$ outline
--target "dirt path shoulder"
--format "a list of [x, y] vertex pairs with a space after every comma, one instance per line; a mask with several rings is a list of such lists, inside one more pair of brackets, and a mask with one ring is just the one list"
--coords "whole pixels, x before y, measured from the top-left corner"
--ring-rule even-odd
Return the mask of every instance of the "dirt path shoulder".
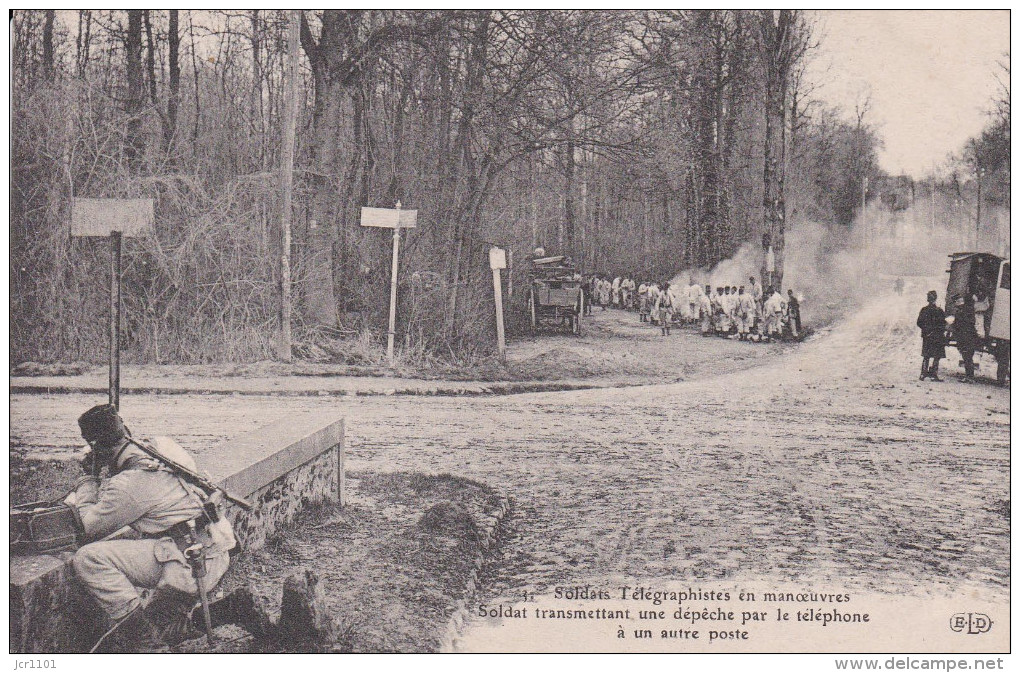
[[[510, 342], [505, 366], [494, 359], [461, 366], [411, 367], [399, 361], [395, 368], [306, 362], [226, 365], [123, 365], [121, 373], [122, 394], [220, 394], [306, 396], [345, 396], [408, 395], [437, 396], [491, 395], [572, 390], [679, 382], [756, 367], [796, 348], [797, 344], [740, 342], [733, 338], [702, 337], [694, 327], [676, 328], [665, 338], [657, 327], [639, 321], [637, 313], [612, 309], [604, 311], [596, 308], [579, 337], [554, 328]], [[70, 393], [105, 394], [109, 377], [104, 366], [24, 363], [12, 368], [11, 393]]]

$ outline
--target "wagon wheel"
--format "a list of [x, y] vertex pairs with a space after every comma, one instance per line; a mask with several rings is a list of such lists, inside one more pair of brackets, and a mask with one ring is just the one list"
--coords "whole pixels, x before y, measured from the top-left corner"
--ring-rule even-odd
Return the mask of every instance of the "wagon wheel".
[[581, 323], [584, 310], [584, 300], [583, 293], [579, 293], [576, 308], [576, 314], [573, 319], [572, 326], [572, 331], [574, 335], [581, 336]]
[[536, 333], [538, 324], [537, 319], [537, 310], [533, 287], [529, 292], [528, 299], [528, 309], [530, 320], [531, 331]]
[[997, 371], [996, 376], [997, 382], [1001, 385], [1005, 385], [1010, 375], [1010, 360], [1009, 351], [1005, 349], [999, 351], [996, 357], [997, 363]]

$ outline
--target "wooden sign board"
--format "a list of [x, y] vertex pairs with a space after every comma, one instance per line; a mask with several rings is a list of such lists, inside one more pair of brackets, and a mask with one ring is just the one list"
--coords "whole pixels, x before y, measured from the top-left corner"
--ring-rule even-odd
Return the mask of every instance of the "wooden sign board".
[[493, 247], [489, 251], [489, 255], [490, 267], [492, 270], [503, 269], [507, 268], [506, 256], [506, 252], [503, 248]]
[[75, 198], [72, 205], [71, 236], [94, 237], [105, 237], [116, 231], [125, 236], [136, 236], [154, 228], [154, 201], [150, 199], [105, 199]]
[[362, 207], [361, 212], [361, 226], [385, 228], [415, 228], [417, 219], [417, 210], [390, 209]]

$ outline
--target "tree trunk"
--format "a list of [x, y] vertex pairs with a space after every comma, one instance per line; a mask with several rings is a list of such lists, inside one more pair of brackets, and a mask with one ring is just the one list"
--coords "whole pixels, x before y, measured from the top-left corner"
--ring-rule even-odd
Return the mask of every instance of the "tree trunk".
[[280, 179], [281, 201], [280, 274], [280, 328], [278, 346], [278, 356], [283, 362], [291, 361], [291, 324], [292, 312], [291, 289], [291, 224], [293, 172], [298, 104], [299, 18], [296, 10], [291, 10], [289, 17], [287, 67], [285, 78], [285, 108], [284, 133], [282, 141]]
[[90, 54], [92, 17], [91, 10], [79, 10], [79, 20], [78, 31], [76, 41], [76, 70], [78, 77], [84, 79], [86, 75]]
[[538, 161], [535, 155], [530, 155], [528, 159], [530, 182], [530, 225], [532, 237], [531, 242], [532, 250], [542, 244], [539, 233], [538, 222], [539, 174], [539, 166]]
[[695, 13], [694, 30], [697, 59], [694, 65], [692, 110], [695, 133], [697, 172], [700, 178], [695, 185], [697, 196], [698, 227], [706, 243], [700, 254], [706, 264], [713, 264], [724, 258], [729, 246], [727, 241], [722, 240], [724, 233], [720, 225], [719, 198], [719, 151], [717, 119], [718, 112], [717, 108], [722, 86], [716, 76], [720, 68], [717, 52], [711, 38], [718, 20], [711, 11], [703, 10]]
[[164, 129], [164, 150], [171, 166], [176, 165], [176, 154], [174, 148], [174, 138], [176, 134], [178, 111], [180, 95], [180, 70], [179, 53], [180, 45], [179, 22], [179, 10], [169, 10], [168, 47], [169, 79], [169, 91], [167, 105], [167, 123]]
[[263, 84], [261, 45], [262, 41], [259, 14], [259, 10], [251, 10], [250, 18], [251, 22], [252, 70], [253, 77], [251, 91], [251, 110], [253, 118], [252, 127], [256, 135], [258, 147], [258, 158], [260, 166], [264, 166], [267, 154], [263, 139], [266, 132], [264, 121], [262, 84]]
[[[575, 209], [574, 196], [575, 168], [575, 146], [573, 140], [569, 140], [566, 144], [564, 150], [565, 175], [564, 210], [564, 247], [558, 254], [567, 254], [576, 257]], [[570, 133], [573, 134], [573, 120], [570, 120]]]
[[[345, 104], [361, 95], [371, 95], [374, 90], [365, 88], [366, 73], [378, 52], [386, 45], [415, 36], [415, 26], [389, 23], [377, 26], [361, 12], [328, 10], [323, 12], [320, 38], [316, 40], [306, 19], [301, 17], [301, 42], [312, 68], [315, 90], [312, 126], [313, 142], [309, 143], [312, 156], [311, 181], [314, 193], [311, 217], [323, 226], [318, 227], [319, 236], [311, 236], [308, 242], [309, 256], [313, 261], [307, 272], [308, 296], [316, 300], [305, 317], [313, 324], [335, 325], [338, 321], [337, 304], [341, 297], [341, 282], [354, 290], [345, 294], [363, 300], [365, 285], [360, 259], [337, 258], [336, 250], [346, 251], [354, 246], [344, 244], [347, 239], [361, 239], [356, 212], [345, 218], [348, 207], [354, 209], [368, 199], [374, 156], [371, 150], [355, 144], [351, 160], [342, 156], [337, 143], [343, 132], [352, 128], [344, 111]], [[359, 192], [350, 192], [351, 184], [344, 184], [343, 167], [358, 159], [363, 159]], [[358, 201], [352, 205], [350, 198], [339, 201], [338, 196], [345, 192], [358, 195]], [[359, 126], [367, 139], [368, 120], [353, 124], [356, 134]], [[367, 110], [367, 99], [359, 102]]]
[[763, 201], [764, 223], [763, 231], [769, 234], [769, 238], [775, 257], [775, 272], [770, 275], [764, 265], [762, 269], [763, 284], [781, 287], [783, 274], [783, 250], [785, 239], [784, 161], [785, 121], [784, 116], [785, 106], [780, 98], [777, 103], [776, 98], [783, 94], [770, 91], [767, 97], [766, 108], [766, 135], [764, 173], [764, 190]]
[[580, 207], [580, 236], [578, 258], [585, 273], [589, 273], [589, 264], [586, 258], [591, 247], [589, 225], [590, 218], [589, 205], [589, 161], [582, 151], [581, 162]]
[[195, 116], [192, 134], [192, 141], [193, 145], [197, 145], [198, 139], [200, 134], [201, 122], [200, 82], [197, 55], [196, 42], [194, 30], [193, 16], [189, 13], [189, 31], [191, 43], [191, 50], [192, 64], [195, 83], [195, 94], [194, 98], [195, 106]]
[[[347, 232], [345, 228], [344, 210], [348, 195], [352, 195], [356, 174], [353, 169], [345, 173], [343, 166], [348, 165], [340, 155], [337, 141], [341, 131], [345, 127], [344, 110], [349, 94], [337, 79], [335, 63], [343, 58], [345, 51], [342, 39], [344, 28], [338, 11], [328, 10], [323, 13], [321, 38], [316, 44], [302, 11], [302, 46], [312, 66], [314, 85], [314, 99], [311, 152], [312, 172], [310, 178], [313, 193], [310, 217], [318, 226], [309, 236], [305, 251], [306, 301], [302, 307], [303, 318], [309, 323], [334, 326], [338, 321], [338, 304], [347, 309], [346, 297], [357, 276], [353, 267], [335, 253], [345, 253]], [[361, 125], [355, 119], [354, 129]]]
[[414, 79], [407, 76], [401, 86], [401, 90], [394, 116], [393, 128], [392, 159], [390, 184], [387, 193], [387, 203], [392, 204], [399, 200], [407, 201], [403, 181], [405, 171], [404, 160], [406, 142], [404, 137], [406, 108], [413, 93]]
[[139, 167], [144, 149], [141, 114], [144, 100], [144, 86], [141, 56], [142, 46], [142, 10], [128, 10], [128, 29], [125, 37], [126, 59], [126, 70], [128, 89], [125, 110], [129, 116], [127, 124], [126, 143], [124, 152], [129, 163], [135, 170]]
[[53, 82], [55, 78], [54, 53], [53, 39], [54, 35], [55, 10], [46, 10], [43, 31], [43, 64], [44, 76], [47, 82]]
[[143, 10], [143, 16], [144, 26], [146, 37], [147, 58], [146, 63], [146, 72], [147, 76], [150, 101], [154, 107], [157, 103], [157, 87], [155, 71], [155, 51], [154, 40], [151, 22], [150, 10]]
[[295, 571], [284, 580], [282, 597], [280, 618], [277, 626], [281, 641], [287, 644], [292, 651], [311, 652], [323, 652], [328, 650], [336, 636], [335, 628], [320, 579], [313, 571], [302, 568]]
[[785, 239], [785, 220], [786, 214], [784, 194], [786, 125], [787, 104], [786, 96], [790, 72], [797, 53], [794, 44], [796, 37], [794, 33], [796, 16], [793, 10], [762, 10], [760, 16], [761, 38], [765, 61], [766, 98], [765, 105], [766, 129], [763, 186], [763, 234], [767, 234], [774, 253], [775, 269], [774, 274], [769, 274], [764, 263], [762, 267], [763, 285], [771, 285], [778, 290], [782, 286]]
[[713, 207], [717, 222], [717, 229], [722, 242], [721, 257], [728, 257], [735, 253], [740, 244], [734, 235], [729, 219], [727, 198], [726, 149], [729, 139], [726, 134], [726, 111], [725, 104], [728, 74], [726, 60], [726, 53], [728, 49], [725, 20], [725, 16], [717, 12], [715, 18], [715, 29], [713, 83], [713, 130], [714, 134], [712, 162], [712, 172], [715, 180], [713, 200]]
[[465, 239], [470, 235], [476, 214], [470, 204], [478, 188], [478, 177], [476, 173], [476, 163], [471, 145], [472, 141], [475, 102], [481, 91], [487, 58], [487, 36], [489, 21], [489, 12], [484, 10], [478, 18], [473, 33], [468, 55], [466, 88], [464, 96], [464, 104], [458, 134], [458, 141], [460, 145], [460, 169], [466, 177], [466, 190], [463, 198], [464, 206], [460, 208], [454, 224], [454, 240], [455, 254], [452, 262], [449, 318], [451, 328], [456, 324], [457, 307]]

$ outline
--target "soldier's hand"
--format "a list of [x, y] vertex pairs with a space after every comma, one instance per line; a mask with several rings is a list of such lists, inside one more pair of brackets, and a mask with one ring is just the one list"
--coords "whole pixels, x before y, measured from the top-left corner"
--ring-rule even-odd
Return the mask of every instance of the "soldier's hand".
[[81, 461], [82, 472], [88, 475], [97, 475], [100, 469], [95, 452], [89, 449], [85, 454]]

